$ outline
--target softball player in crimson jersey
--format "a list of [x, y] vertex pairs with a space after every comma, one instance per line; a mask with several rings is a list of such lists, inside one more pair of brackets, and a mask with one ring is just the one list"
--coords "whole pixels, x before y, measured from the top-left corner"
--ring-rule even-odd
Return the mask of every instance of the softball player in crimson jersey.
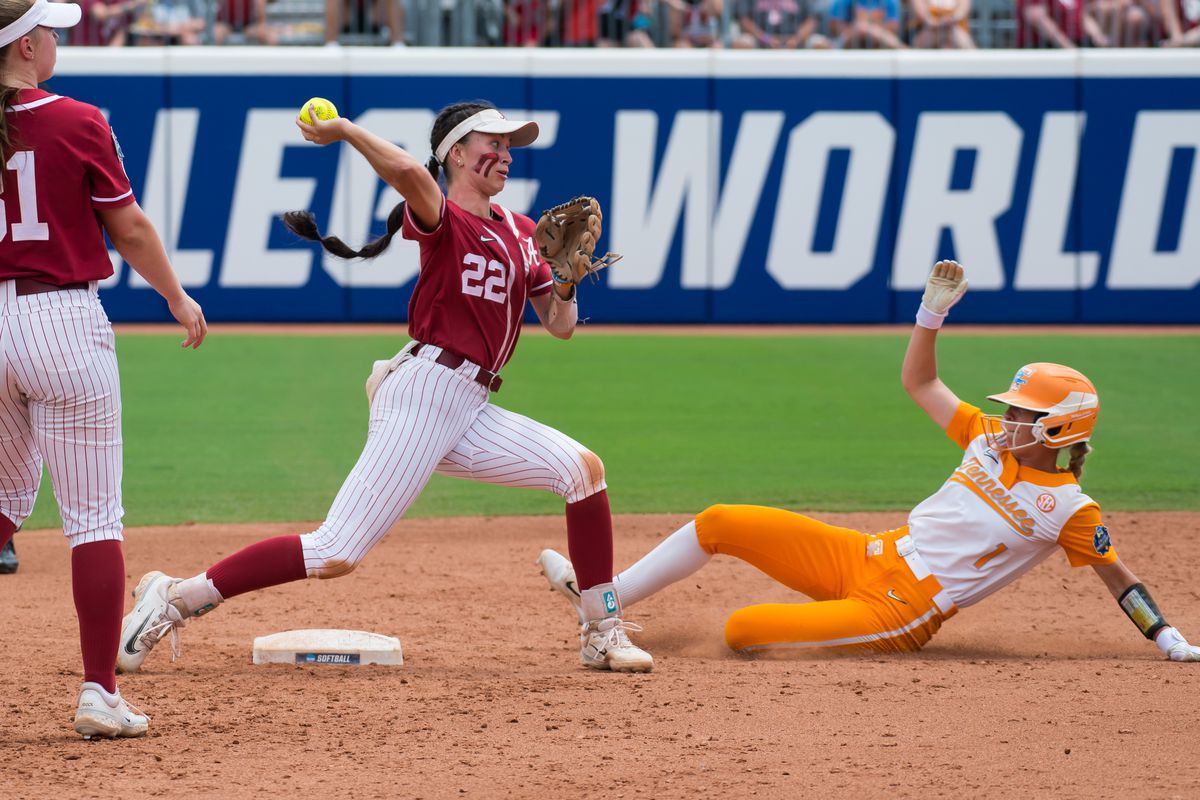
[[[350, 143], [405, 200], [389, 216], [386, 236], [356, 251], [334, 237], [321, 237], [310, 214], [295, 212], [284, 217], [290, 229], [342, 257], [374, 257], [384, 250], [397, 232], [420, 245], [421, 270], [409, 306], [410, 344], [388, 362], [379, 362], [368, 384], [371, 408], [367, 445], [317, 531], [262, 541], [230, 556], [191, 579], [179, 580], [155, 571], [144, 576], [135, 591], [136, 605], [124, 621], [119, 659], [122, 671], [137, 670], [151, 648], [169, 632], [176, 652], [178, 626], [238, 594], [308, 577], [333, 578], [350, 572], [408, 509], [434, 472], [509, 486], [539, 488], [559, 494], [566, 502], [568, 548], [579, 567], [577, 588], [582, 599], [581, 660], [588, 668], [649, 672], [652, 657], [631, 643], [612, 588], [612, 528], [602, 461], [582, 445], [552, 428], [489, 403], [489, 392], [500, 388], [498, 373], [514, 353], [527, 299], [548, 331], [564, 340], [572, 335], [578, 316], [573, 285], [556, 284], [534, 241], [534, 222], [491, 201], [506, 183], [513, 148], [531, 144], [539, 133], [535, 122], [509, 120], [487, 104], [463, 103], [445, 108], [436, 118], [431, 137], [432, 157], [425, 166], [400, 148], [341, 118], [300, 127], [306, 139], [324, 145], [340, 140]], [[446, 173], [446, 194], [437, 183], [440, 169]]]
[[[1167, 625], [1146, 588], [1118, 558], [1096, 504], [1078, 485], [1100, 407], [1096, 390], [1087, 377], [1068, 367], [1040, 362], [1020, 368], [1008, 391], [988, 397], [1009, 407], [1002, 417], [990, 416], [961, 400], [937, 378], [935, 337], [950, 308], [967, 289], [961, 265], [939, 261], [929, 279], [902, 369], [902, 384], [913, 399], [965, 453], [960, 464], [942, 488], [911, 511], [907, 526], [873, 536], [777, 509], [719, 504], [706, 510], [613, 580], [624, 608], [697, 571], [719, 552], [740, 558], [816, 602], [754, 605], [735, 612], [724, 626], [727, 643], [738, 651], [827, 648], [856, 651], [894, 652], [919, 650], [959, 608], [969, 606], [1002, 589], [1061, 547], [1072, 566], [1091, 566], [1139, 629], [1173, 661], [1200, 661], [1200, 648], [1189, 645], [1176, 629]], [[539, 560], [550, 585], [574, 600], [564, 584], [573, 578], [570, 561], [547, 549]], [[1056, 466], [1062, 449], [1071, 452], [1067, 470]]]
[[81, 8], [73, 4], [0, 0], [0, 235], [0, 545], [6, 544], [32, 511], [45, 460], [71, 546], [73, 592], [79, 621], [84, 674], [74, 726], [83, 736], [140, 736], [146, 732], [149, 719], [123, 701], [115, 684], [115, 658], [123, 604], [121, 402], [113, 332], [97, 295], [97, 283], [113, 273], [104, 238], [106, 231], [119, 252], [169, 303], [172, 314], [189, 331], [184, 346], [199, 346], [207, 332], [200, 307], [183, 292], [150, 221], [136, 204], [113, 134], [99, 109], [37, 88], [52, 75], [56, 59], [57, 29], [78, 24]]

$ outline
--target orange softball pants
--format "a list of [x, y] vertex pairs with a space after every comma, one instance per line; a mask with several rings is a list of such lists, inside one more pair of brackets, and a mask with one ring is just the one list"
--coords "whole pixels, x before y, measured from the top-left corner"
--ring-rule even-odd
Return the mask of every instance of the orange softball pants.
[[754, 506], [715, 505], [695, 518], [699, 542], [707, 552], [727, 554], [747, 562], [781, 583], [812, 598], [816, 602], [752, 605], [734, 612], [726, 622], [725, 637], [729, 647], [742, 652], [820, 648], [844, 651], [899, 652], [920, 650], [956, 610], [933, 575], [919, 577], [896, 547], [907, 543], [907, 528], [870, 535], [778, 509]]

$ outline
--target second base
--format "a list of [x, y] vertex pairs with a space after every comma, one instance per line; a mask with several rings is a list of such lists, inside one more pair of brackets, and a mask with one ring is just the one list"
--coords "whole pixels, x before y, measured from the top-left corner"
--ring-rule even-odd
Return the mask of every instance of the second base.
[[362, 665], [375, 664], [399, 666], [403, 664], [401, 644], [398, 638], [370, 632], [339, 629], [302, 629], [282, 632], [255, 638], [253, 645], [253, 664], [281, 663], [294, 664]]

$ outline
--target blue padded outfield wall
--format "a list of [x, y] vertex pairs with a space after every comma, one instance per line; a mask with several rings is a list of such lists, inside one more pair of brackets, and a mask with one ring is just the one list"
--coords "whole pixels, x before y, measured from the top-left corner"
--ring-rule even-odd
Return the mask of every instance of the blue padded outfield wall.
[[[300, 103], [314, 94], [332, 99], [343, 114], [427, 159], [434, 111], [459, 99], [487, 98], [513, 115], [530, 115], [541, 123], [542, 139], [518, 155], [502, 203], [530, 215], [577, 194], [594, 194], [605, 206], [605, 246], [626, 258], [581, 295], [583, 314], [595, 322], [882, 322], [910, 320], [928, 268], [939, 257], [956, 257], [968, 266], [973, 296], [955, 318], [980, 322], [1200, 322], [1200, 54], [1151, 52], [785, 53], [328, 49], [63, 50], [53, 90], [96, 104], [109, 113], [138, 197], [163, 234], [183, 281], [213, 320], [402, 321], [419, 264], [415, 244], [399, 241], [377, 262], [345, 263], [295, 241], [276, 220], [282, 210], [311, 208], [325, 229], [355, 243], [379, 234], [396, 196], [351, 148], [307, 145], [292, 123]], [[113, 320], [166, 319], [164, 305], [114, 256], [119, 270], [102, 295]]]

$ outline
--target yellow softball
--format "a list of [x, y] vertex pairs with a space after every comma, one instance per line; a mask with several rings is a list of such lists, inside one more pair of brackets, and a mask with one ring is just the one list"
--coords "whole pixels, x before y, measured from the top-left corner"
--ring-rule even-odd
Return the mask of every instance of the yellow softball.
[[314, 109], [318, 118], [322, 120], [328, 120], [336, 118], [340, 115], [332, 102], [324, 98], [318, 97], [314, 97], [305, 102], [300, 111], [299, 115], [299, 119], [306, 124], [313, 124], [309, 111], [310, 106]]

